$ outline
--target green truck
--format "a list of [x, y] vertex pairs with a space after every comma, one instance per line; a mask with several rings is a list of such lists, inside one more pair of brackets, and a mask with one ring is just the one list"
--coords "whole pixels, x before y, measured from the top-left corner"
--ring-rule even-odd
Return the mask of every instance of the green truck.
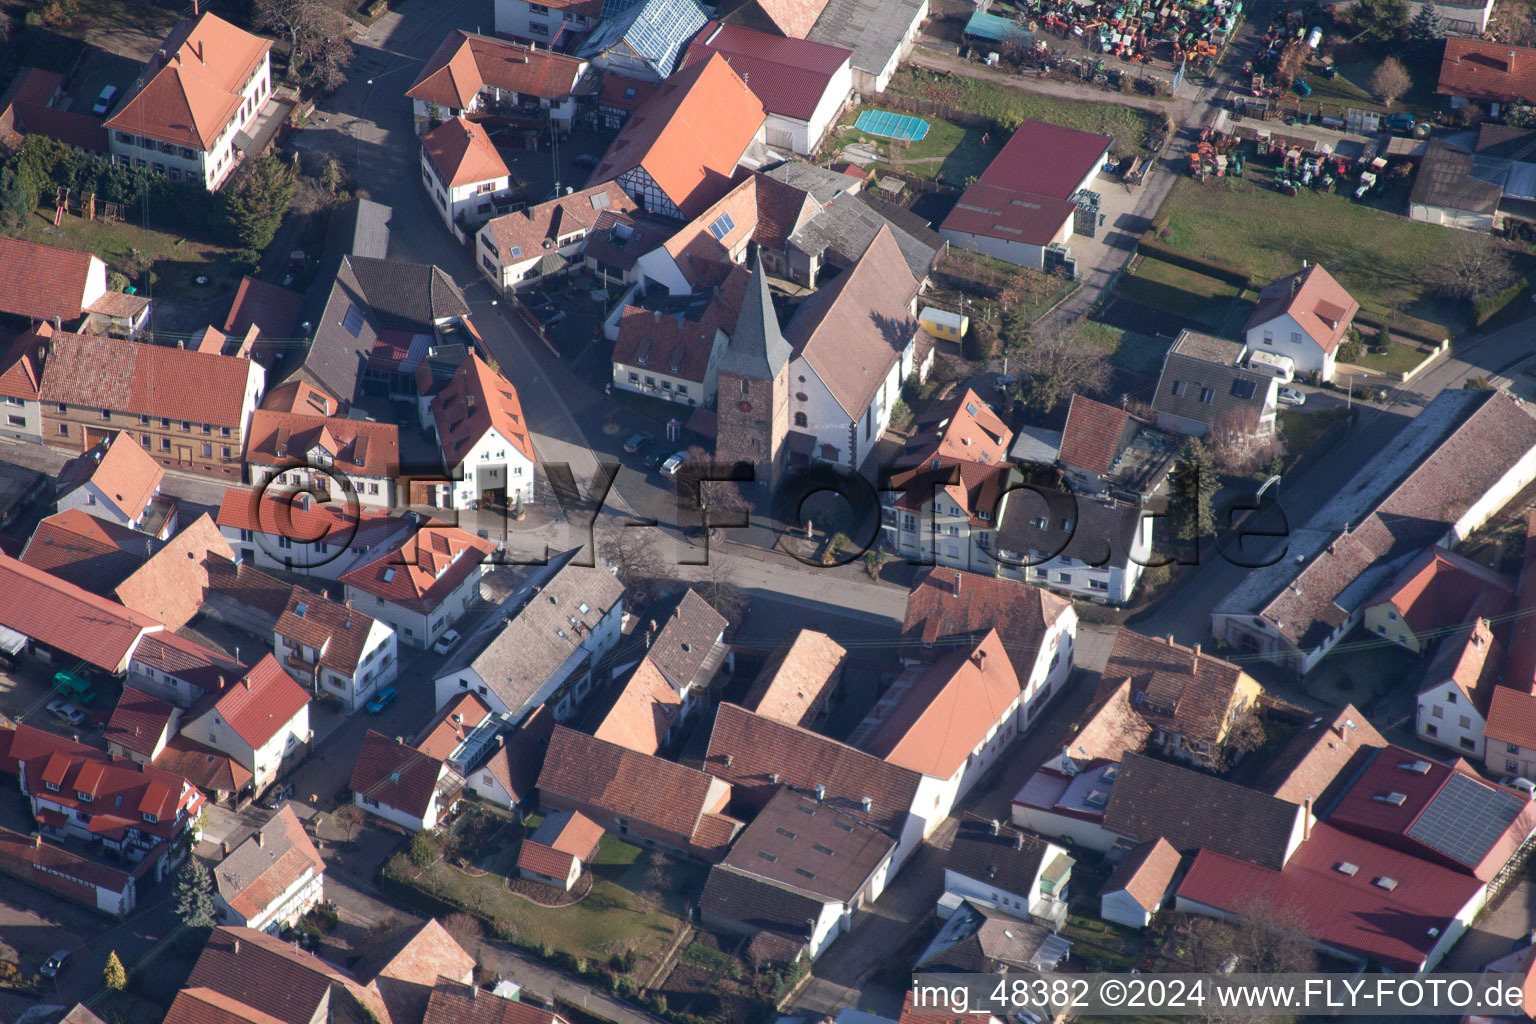
[[54, 689], [73, 703], [82, 706], [88, 706], [96, 700], [96, 693], [88, 681], [72, 672], [60, 671], [54, 675], [52, 684]]

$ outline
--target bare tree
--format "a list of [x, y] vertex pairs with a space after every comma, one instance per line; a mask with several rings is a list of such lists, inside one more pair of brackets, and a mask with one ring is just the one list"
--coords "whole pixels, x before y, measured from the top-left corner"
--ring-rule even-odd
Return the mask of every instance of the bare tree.
[[1258, 434], [1252, 424], [1244, 422], [1240, 414], [1234, 411], [1223, 415], [1210, 425], [1204, 441], [1216, 469], [1222, 473], [1232, 475], [1245, 475], [1255, 472], [1283, 448], [1273, 434], [1266, 436]]
[[717, 551], [712, 548], [707, 565], [701, 567], [701, 573], [692, 588], [716, 611], [726, 618], [732, 628], [740, 625], [749, 604], [737, 580], [736, 574], [728, 561]]
[[629, 592], [636, 604], [642, 604], [650, 600], [655, 594], [659, 580], [664, 576], [667, 566], [657, 545], [658, 532], [652, 529], [634, 528], [612, 525], [601, 531], [597, 541], [598, 556], [613, 566], [619, 580]]
[[1380, 63], [1372, 74], [1368, 84], [1372, 94], [1390, 110], [1394, 102], [1408, 92], [1412, 87], [1412, 80], [1402, 62], [1393, 57], [1388, 57]]
[[1254, 707], [1248, 706], [1233, 721], [1228, 730], [1222, 750], [1218, 753], [1216, 768], [1223, 771], [1228, 770], [1237, 756], [1254, 752], [1262, 748], [1267, 738], [1267, 734], [1262, 719]]
[[1472, 231], [1457, 231], [1451, 233], [1438, 258], [1427, 271], [1429, 281], [1443, 295], [1454, 298], [1471, 299], [1500, 292], [1515, 282], [1517, 274], [1509, 254], [1489, 233]]
[[330, 90], [341, 83], [351, 53], [345, 37], [350, 24], [343, 0], [253, 0], [253, 19], [257, 28], [270, 30], [283, 36], [289, 43], [289, 80], [301, 80]]
[[1063, 331], [1036, 331], [1026, 349], [1021, 377], [1021, 390], [1025, 400], [1042, 409], [1051, 409], [1074, 393], [1100, 391], [1109, 381], [1109, 364], [1103, 352], [1082, 343], [1077, 329]]
[[443, 919], [441, 923], [443, 928], [448, 934], [461, 948], [478, 962], [481, 954], [481, 946], [485, 931], [480, 920], [465, 912], [456, 912]]

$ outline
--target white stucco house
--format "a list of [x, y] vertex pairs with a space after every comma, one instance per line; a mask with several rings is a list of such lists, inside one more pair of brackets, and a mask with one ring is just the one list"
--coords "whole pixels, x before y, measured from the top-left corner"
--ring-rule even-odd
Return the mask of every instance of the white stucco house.
[[451, 482], [440, 485], [437, 505], [444, 508], [471, 509], [484, 505], [510, 507], [532, 498], [536, 456], [518, 395], [513, 385], [473, 352], [455, 371], [449, 383], [432, 400], [430, 410], [446, 474]]
[[275, 934], [284, 926], [293, 926], [323, 899], [325, 865], [289, 803], [284, 805], [239, 846], [229, 852], [213, 871], [215, 916], [220, 924], [242, 926]]
[[[418, 133], [423, 133], [433, 121], [474, 113], [530, 118], [541, 113], [568, 126], [576, 107], [575, 89], [587, 68], [585, 60], [549, 49], [552, 33], [516, 32], [500, 27], [503, 0], [498, 0], [498, 33], [537, 40], [534, 46], [457, 29], [450, 32], [405, 94], [411, 99]], [[545, 15], [559, 21], [562, 11], [541, 8]]]
[[1287, 356], [1292, 360], [1298, 374], [1314, 372], [1324, 381], [1333, 379], [1337, 350], [1360, 306], [1325, 269], [1316, 264], [1274, 282], [1260, 291], [1257, 304], [1244, 329], [1249, 352]]
[[388, 549], [373, 560], [352, 570], [341, 578], [349, 605], [366, 612], [389, 625], [407, 647], [427, 648], [481, 601], [481, 578], [490, 569], [495, 543], [455, 527], [427, 526], [409, 535], [400, 545]]
[[440, 217], [460, 242], [475, 234], [481, 224], [490, 219], [498, 202], [504, 206], [512, 201], [511, 174], [482, 125], [455, 116], [421, 138], [421, 167], [422, 181]]
[[[131, 529], [140, 529], [150, 515], [154, 500], [160, 493], [165, 472], [162, 466], [126, 431], [120, 431], [71, 462], [58, 475], [57, 508], [59, 512], [79, 510], [98, 519]], [[174, 520], [167, 524], [172, 531], [175, 525]]]
[[377, 556], [373, 552], [408, 535], [418, 525], [412, 513], [394, 517], [387, 509], [363, 506], [338, 494], [325, 501], [314, 500], [308, 492], [271, 487], [259, 492], [246, 487], [227, 488], [216, 520], [221, 534], [242, 562], [257, 568], [282, 570], [296, 574], [334, 580]]
[[252, 773], [255, 790], [261, 793], [288, 765], [304, 758], [312, 735], [309, 723], [310, 694], [286, 672], [274, 655], [267, 655], [239, 680], [232, 680], [200, 715], [194, 707], [182, 724], [182, 735], [224, 753]]
[[1152, 536], [1154, 520], [1135, 503], [1020, 487], [1009, 494], [996, 544], [996, 555], [989, 570], [999, 576], [1041, 586], [1060, 593], [1104, 603], [1122, 604], [1130, 600], [1147, 563], [1152, 560]]
[[399, 669], [396, 634], [389, 624], [368, 615], [349, 604], [342, 604], [295, 586], [273, 631], [274, 655], [296, 680], [316, 694], [327, 693], [339, 698], [347, 710], [354, 711], [363, 706], [381, 688], [393, 682]]
[[1059, 924], [1065, 917], [1071, 873], [1075, 862], [1065, 847], [995, 821], [964, 820], [960, 823], [945, 861], [944, 893], [939, 902], [938, 915], [946, 919], [964, 900], [1021, 918], [1035, 918]]
[[424, 753], [400, 740], [369, 729], [349, 782], [354, 802], [366, 810], [411, 831], [425, 831], [435, 828], [458, 800], [464, 790], [464, 779], [442, 759]]

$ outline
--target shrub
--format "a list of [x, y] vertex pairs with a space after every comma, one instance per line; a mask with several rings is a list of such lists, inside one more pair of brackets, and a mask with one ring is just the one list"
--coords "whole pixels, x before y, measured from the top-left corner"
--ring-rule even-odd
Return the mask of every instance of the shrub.
[[1473, 303], [1474, 321], [1475, 325], [1481, 327], [1505, 309], [1528, 290], [1528, 284], [1523, 278], [1499, 292], [1476, 299]]
[[438, 851], [437, 847], [425, 833], [418, 832], [411, 838], [408, 854], [411, 862], [419, 868], [427, 868], [437, 859]]
[[1350, 363], [1358, 362], [1362, 354], [1362, 346], [1358, 341], [1346, 340], [1339, 345], [1337, 356], [1339, 361]]

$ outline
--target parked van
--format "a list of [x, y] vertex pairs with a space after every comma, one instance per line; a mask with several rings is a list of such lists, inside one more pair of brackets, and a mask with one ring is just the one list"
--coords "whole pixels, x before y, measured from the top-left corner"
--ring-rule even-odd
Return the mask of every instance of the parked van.
[[1256, 351], [1249, 354], [1248, 366], [1252, 370], [1273, 376], [1283, 383], [1293, 382], [1295, 375], [1295, 366], [1292, 358], [1278, 354]]

